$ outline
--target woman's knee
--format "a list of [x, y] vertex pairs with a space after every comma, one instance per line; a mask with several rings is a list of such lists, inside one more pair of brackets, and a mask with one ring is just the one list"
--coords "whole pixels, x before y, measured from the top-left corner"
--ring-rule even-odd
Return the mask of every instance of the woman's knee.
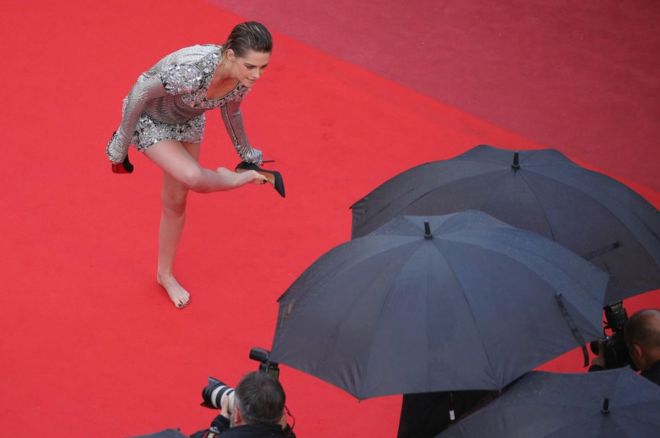
[[184, 214], [186, 209], [187, 197], [188, 190], [184, 188], [173, 190], [164, 190], [161, 196], [163, 208], [164, 212], [171, 215], [175, 216], [179, 216]]
[[192, 166], [183, 172], [182, 172], [179, 179], [182, 184], [188, 189], [195, 191], [201, 190], [202, 184], [204, 179], [203, 170], [201, 167], [196, 166]]
[[196, 150], [195, 145], [185, 144], [172, 140], [164, 140], [153, 145], [145, 150], [145, 154], [151, 159], [168, 175], [188, 189], [197, 190], [204, 183], [204, 172], [197, 162], [198, 146]]

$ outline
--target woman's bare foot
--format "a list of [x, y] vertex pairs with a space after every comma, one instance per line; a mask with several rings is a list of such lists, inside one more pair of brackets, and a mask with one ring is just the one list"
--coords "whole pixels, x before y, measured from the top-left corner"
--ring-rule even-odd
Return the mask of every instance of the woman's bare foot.
[[157, 274], [157, 281], [165, 290], [168, 294], [171, 300], [177, 308], [183, 308], [189, 303], [190, 299], [190, 295], [177, 281], [172, 275], [167, 276], [163, 275]]
[[264, 184], [268, 182], [269, 182], [273, 183], [265, 176], [261, 174], [254, 170], [249, 170], [237, 168], [235, 172], [236, 173], [249, 175], [251, 182], [255, 184]]
[[254, 173], [253, 178], [253, 183], [256, 184], [265, 184], [269, 182], [274, 185], [274, 181], [270, 181], [270, 179], [266, 177], [266, 176], [255, 171], [250, 171]]

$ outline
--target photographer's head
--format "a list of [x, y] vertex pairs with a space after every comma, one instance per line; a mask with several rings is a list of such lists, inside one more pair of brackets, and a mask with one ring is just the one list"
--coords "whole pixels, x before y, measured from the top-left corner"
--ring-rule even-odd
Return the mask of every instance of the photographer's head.
[[265, 373], [255, 372], [251, 372], [244, 376], [236, 387], [235, 394], [235, 403], [231, 418], [232, 426], [260, 423], [265, 424], [279, 424], [284, 414], [285, 398], [285, 394], [280, 382]]
[[655, 363], [660, 361], [660, 310], [656, 309], [646, 309], [635, 313], [626, 323], [624, 332], [626, 343], [630, 357], [634, 364], [643, 372], [649, 369]]

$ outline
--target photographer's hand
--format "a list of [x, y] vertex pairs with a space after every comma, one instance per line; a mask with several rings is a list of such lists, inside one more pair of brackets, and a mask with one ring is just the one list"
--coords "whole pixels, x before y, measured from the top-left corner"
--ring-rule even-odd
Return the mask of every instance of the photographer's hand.
[[281, 418], [279, 422], [279, 424], [283, 429], [287, 426], [288, 422], [287, 421], [287, 417], [286, 413], [284, 413]]
[[220, 403], [220, 414], [230, 420], [234, 410], [234, 395], [232, 390], [231, 395], [224, 394], [221, 398]]

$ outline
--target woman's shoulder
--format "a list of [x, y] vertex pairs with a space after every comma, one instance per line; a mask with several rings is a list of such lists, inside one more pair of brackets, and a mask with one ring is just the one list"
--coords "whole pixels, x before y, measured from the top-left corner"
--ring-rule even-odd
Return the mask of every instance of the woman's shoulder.
[[216, 56], [220, 57], [221, 46], [214, 44], [200, 44], [182, 48], [175, 51], [166, 56], [163, 60], [168, 64], [189, 65], [194, 65], [207, 58]]
[[164, 86], [169, 93], [174, 94], [186, 93], [199, 88], [203, 85], [216, 68], [220, 58], [220, 47], [216, 45], [209, 44], [191, 46], [180, 49], [163, 58], [156, 69]]

